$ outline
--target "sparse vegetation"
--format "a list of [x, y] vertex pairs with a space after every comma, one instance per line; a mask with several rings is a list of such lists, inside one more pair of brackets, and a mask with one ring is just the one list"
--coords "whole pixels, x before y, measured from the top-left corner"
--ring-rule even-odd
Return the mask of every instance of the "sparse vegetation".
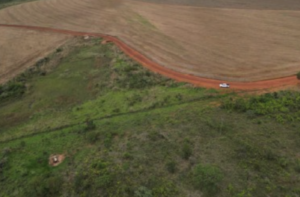
[[229, 98], [222, 103], [222, 108], [229, 110], [233, 110], [238, 112], [247, 113], [248, 117], [253, 118], [261, 116], [264, 116], [276, 119], [279, 122], [294, 122], [300, 120], [300, 93], [293, 91], [283, 91], [279, 92], [269, 93], [263, 95], [247, 97], [248, 98], [241, 98], [243, 97], [232, 99], [234, 98]]
[[219, 186], [223, 178], [223, 174], [221, 172], [218, 168], [214, 166], [198, 164], [199, 165], [196, 165], [192, 173], [192, 180], [195, 188], [199, 189], [209, 196], [214, 195], [220, 190], [220, 186]]
[[166, 167], [169, 172], [171, 173], [175, 173], [177, 171], [177, 167], [175, 162], [174, 161], [170, 161], [166, 163]]
[[188, 160], [192, 154], [192, 148], [190, 143], [189, 140], [186, 139], [184, 143], [183, 142], [183, 146], [181, 152], [181, 157], [186, 160]]
[[16, 81], [11, 81], [4, 85], [0, 85], [0, 102], [6, 100], [14, 98], [17, 98], [21, 96], [25, 93], [25, 90], [26, 88], [24, 83]]

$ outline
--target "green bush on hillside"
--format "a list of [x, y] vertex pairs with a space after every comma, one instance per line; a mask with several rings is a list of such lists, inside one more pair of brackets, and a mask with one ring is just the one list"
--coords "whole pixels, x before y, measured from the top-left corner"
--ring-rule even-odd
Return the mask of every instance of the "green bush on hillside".
[[29, 184], [30, 186], [25, 189], [24, 197], [25, 196], [38, 196], [49, 197], [60, 196], [61, 192], [62, 194], [62, 190], [63, 178], [59, 175], [39, 175], [41, 176], [36, 176], [30, 179]]
[[186, 160], [188, 160], [191, 156], [193, 151], [192, 148], [190, 141], [186, 140], [185, 141], [181, 150], [181, 157]]
[[130, 62], [130, 61], [119, 58], [117, 58], [113, 64], [115, 73], [118, 75], [115, 79], [116, 84], [121, 88], [128, 89], [140, 89], [150, 87], [157, 85], [161, 85], [163, 86], [171, 83], [173, 81], [169, 79], [155, 73], [151, 72], [148, 70], [137, 64]]
[[166, 163], [166, 168], [169, 172], [173, 174], [174, 173], [177, 171], [177, 166], [175, 162], [174, 161], [170, 161]]
[[11, 81], [6, 84], [1, 86], [0, 84], [0, 100], [5, 100], [14, 97], [18, 97], [24, 94], [26, 89], [26, 88], [25, 84], [20, 82]]
[[293, 91], [280, 91], [282, 92], [268, 93], [263, 95], [255, 96], [250, 97], [249, 99], [240, 97], [236, 99], [231, 98], [224, 101], [221, 106], [223, 109], [246, 113], [249, 115], [247, 116], [253, 118], [256, 116], [265, 116], [270, 117], [275, 119], [279, 122], [283, 122], [300, 121], [300, 93]]
[[205, 193], [206, 194], [211, 195], [216, 194], [219, 190], [219, 188], [221, 181], [222, 183], [223, 175], [219, 168], [215, 167], [216, 166], [198, 164], [194, 169], [192, 173], [192, 181], [195, 188], [199, 189]]
[[300, 72], [298, 72], [297, 75], [297, 79], [300, 80]]
[[134, 196], [135, 197], [152, 197], [153, 195], [152, 196], [152, 191], [147, 188], [143, 186], [140, 186], [136, 191], [135, 189]]

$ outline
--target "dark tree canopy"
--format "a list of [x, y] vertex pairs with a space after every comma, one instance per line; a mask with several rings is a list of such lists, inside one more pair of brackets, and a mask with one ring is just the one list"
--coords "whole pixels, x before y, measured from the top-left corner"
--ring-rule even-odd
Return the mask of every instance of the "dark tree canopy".
[[297, 75], [297, 79], [300, 80], [300, 72], [298, 72]]

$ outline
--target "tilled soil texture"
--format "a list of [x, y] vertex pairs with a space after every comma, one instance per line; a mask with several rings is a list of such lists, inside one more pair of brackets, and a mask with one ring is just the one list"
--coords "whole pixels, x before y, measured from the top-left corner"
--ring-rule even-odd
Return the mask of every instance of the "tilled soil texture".
[[[143, 54], [163, 67], [183, 73], [201, 77], [228, 81], [245, 82], [265, 80], [295, 75], [300, 70], [300, 11], [296, 9], [288, 9], [283, 1], [276, 0], [277, 9], [251, 9], [251, 5], [244, 9], [236, 9], [231, 6], [188, 6], [150, 3], [125, 0], [113, 0], [109, 1], [99, 0], [49, 0], [23, 4], [0, 11], [0, 24], [19, 24], [94, 33], [102, 33], [116, 36], [126, 44]], [[221, 2], [230, 5], [235, 1], [226, 0]], [[270, 7], [274, 4], [270, 0]], [[277, 8], [280, 4], [282, 9]], [[292, 3], [298, 5], [296, 1]]]
[[9, 80], [15, 76], [21, 73], [29, 67], [34, 65], [39, 59], [45, 57], [49, 53], [54, 50], [61, 45], [71, 37], [70, 35], [59, 34], [55, 33], [45, 32], [23, 29], [0, 27], [0, 84], [7, 82]]
[[194, 6], [202, 7], [221, 8], [247, 9], [264, 10], [300, 10], [300, 5], [298, 0], [135, 0], [137, 1], [154, 3], [167, 4], [181, 5]]

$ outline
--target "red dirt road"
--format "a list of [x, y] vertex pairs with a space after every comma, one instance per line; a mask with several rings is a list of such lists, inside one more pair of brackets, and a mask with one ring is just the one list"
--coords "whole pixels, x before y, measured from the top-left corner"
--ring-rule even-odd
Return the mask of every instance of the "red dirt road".
[[133, 59], [152, 71], [160, 74], [167, 77], [183, 82], [187, 82], [198, 86], [218, 89], [220, 83], [229, 83], [231, 89], [240, 90], [260, 90], [265, 89], [276, 88], [286, 86], [293, 86], [298, 84], [298, 81], [295, 75], [287, 77], [267, 80], [250, 82], [239, 82], [223, 81], [212, 79], [204, 78], [186, 74], [183, 74], [167, 68], [161, 66], [144, 55], [140, 52], [134, 49], [117, 38], [112, 36], [107, 35], [98, 33], [82, 32], [67, 30], [50, 28], [31, 26], [20, 25], [16, 25], [0, 24], [0, 26], [7, 27], [18, 28], [22, 28], [43, 31], [53, 32], [67, 34], [77, 36], [82, 36], [87, 35], [95, 37], [101, 37], [116, 44], [122, 51], [128, 55]]

